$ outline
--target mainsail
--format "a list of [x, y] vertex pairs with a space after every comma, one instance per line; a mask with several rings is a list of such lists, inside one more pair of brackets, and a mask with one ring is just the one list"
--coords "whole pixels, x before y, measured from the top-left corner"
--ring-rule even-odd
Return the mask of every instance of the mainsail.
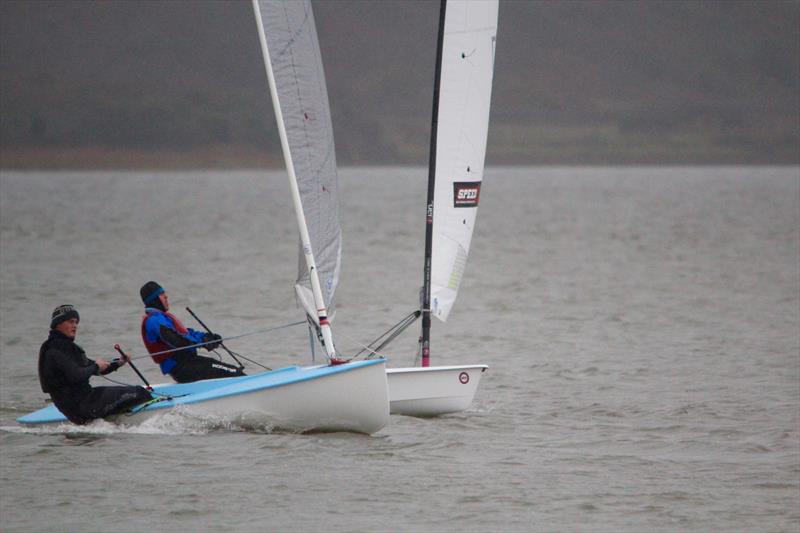
[[435, 157], [432, 248], [431, 255], [430, 309], [434, 316], [445, 322], [456, 298], [466, 264], [478, 206], [483, 175], [490, 106], [498, 12], [498, 0], [447, 0], [445, 12], [443, 40], [441, 46], [441, 68], [438, 101], [438, 119], [434, 116], [435, 131]]
[[[338, 283], [341, 258], [341, 233], [337, 192], [337, 172], [332, 125], [324, 73], [313, 13], [309, 0], [254, 0], [262, 23], [290, 150], [323, 297], [328, 309], [328, 316], [332, 316], [334, 294]], [[296, 287], [298, 298], [309, 316], [317, 321], [317, 308], [315, 304], [303, 246], [301, 241]]]

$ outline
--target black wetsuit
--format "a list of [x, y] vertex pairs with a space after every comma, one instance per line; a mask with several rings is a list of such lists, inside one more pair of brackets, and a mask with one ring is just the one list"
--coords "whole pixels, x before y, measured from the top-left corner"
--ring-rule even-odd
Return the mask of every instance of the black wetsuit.
[[179, 383], [187, 383], [201, 380], [242, 376], [246, 375], [241, 368], [225, 363], [213, 358], [196, 355], [187, 354], [183, 351], [176, 353], [173, 357], [177, 364], [169, 373], [174, 380]]
[[[38, 365], [40, 383], [43, 391], [49, 393], [56, 407], [73, 423], [84, 424], [94, 419], [126, 411], [131, 407], [152, 399], [151, 394], [141, 386], [114, 386], [92, 387], [88, 384], [90, 377], [99, 374], [99, 366], [93, 361], [87, 358], [83, 349], [70, 338], [56, 330], [51, 330], [48, 338], [41, 346]], [[107, 374], [118, 369], [120, 365], [113, 361], [103, 374]]]

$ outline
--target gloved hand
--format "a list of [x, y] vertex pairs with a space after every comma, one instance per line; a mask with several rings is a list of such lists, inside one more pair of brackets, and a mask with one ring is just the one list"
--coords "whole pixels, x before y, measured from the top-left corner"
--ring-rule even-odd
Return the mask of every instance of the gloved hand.
[[[213, 333], [206, 333], [203, 338], [203, 343], [211, 343], [206, 345], [203, 347], [209, 351], [219, 348], [222, 343], [222, 338], [220, 335]], [[211, 342], [215, 340], [217, 342]]]
[[[111, 373], [115, 371], [123, 365], [124, 363], [119, 359], [114, 359], [110, 362], [102, 358], [98, 358], [95, 362], [98, 366], [98, 375], [106, 375]], [[124, 358], [122, 361], [125, 361]]]

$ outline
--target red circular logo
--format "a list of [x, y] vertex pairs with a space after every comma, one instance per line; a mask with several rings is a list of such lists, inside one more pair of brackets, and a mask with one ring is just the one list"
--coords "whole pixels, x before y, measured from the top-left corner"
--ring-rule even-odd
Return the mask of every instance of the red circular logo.
[[461, 372], [459, 375], [459, 379], [460, 383], [465, 384], [469, 383], [470, 378], [468, 373], [466, 372]]

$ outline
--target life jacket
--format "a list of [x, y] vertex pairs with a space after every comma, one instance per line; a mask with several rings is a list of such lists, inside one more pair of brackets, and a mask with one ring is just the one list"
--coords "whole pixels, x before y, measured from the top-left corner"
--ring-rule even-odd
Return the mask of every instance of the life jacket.
[[[141, 332], [143, 343], [150, 354], [166, 351], [173, 349], [173, 347], [165, 343], [158, 338], [157, 340], [152, 342], [147, 339], [146, 330], [146, 320], [155, 313], [146, 312], [142, 319], [141, 328]], [[169, 312], [156, 311], [163, 314], [171, 320], [173, 328], [177, 332], [182, 335], [187, 335], [188, 329], [181, 323], [179, 319]], [[171, 357], [171, 353], [152, 356], [153, 361], [161, 366], [162, 362]]]

